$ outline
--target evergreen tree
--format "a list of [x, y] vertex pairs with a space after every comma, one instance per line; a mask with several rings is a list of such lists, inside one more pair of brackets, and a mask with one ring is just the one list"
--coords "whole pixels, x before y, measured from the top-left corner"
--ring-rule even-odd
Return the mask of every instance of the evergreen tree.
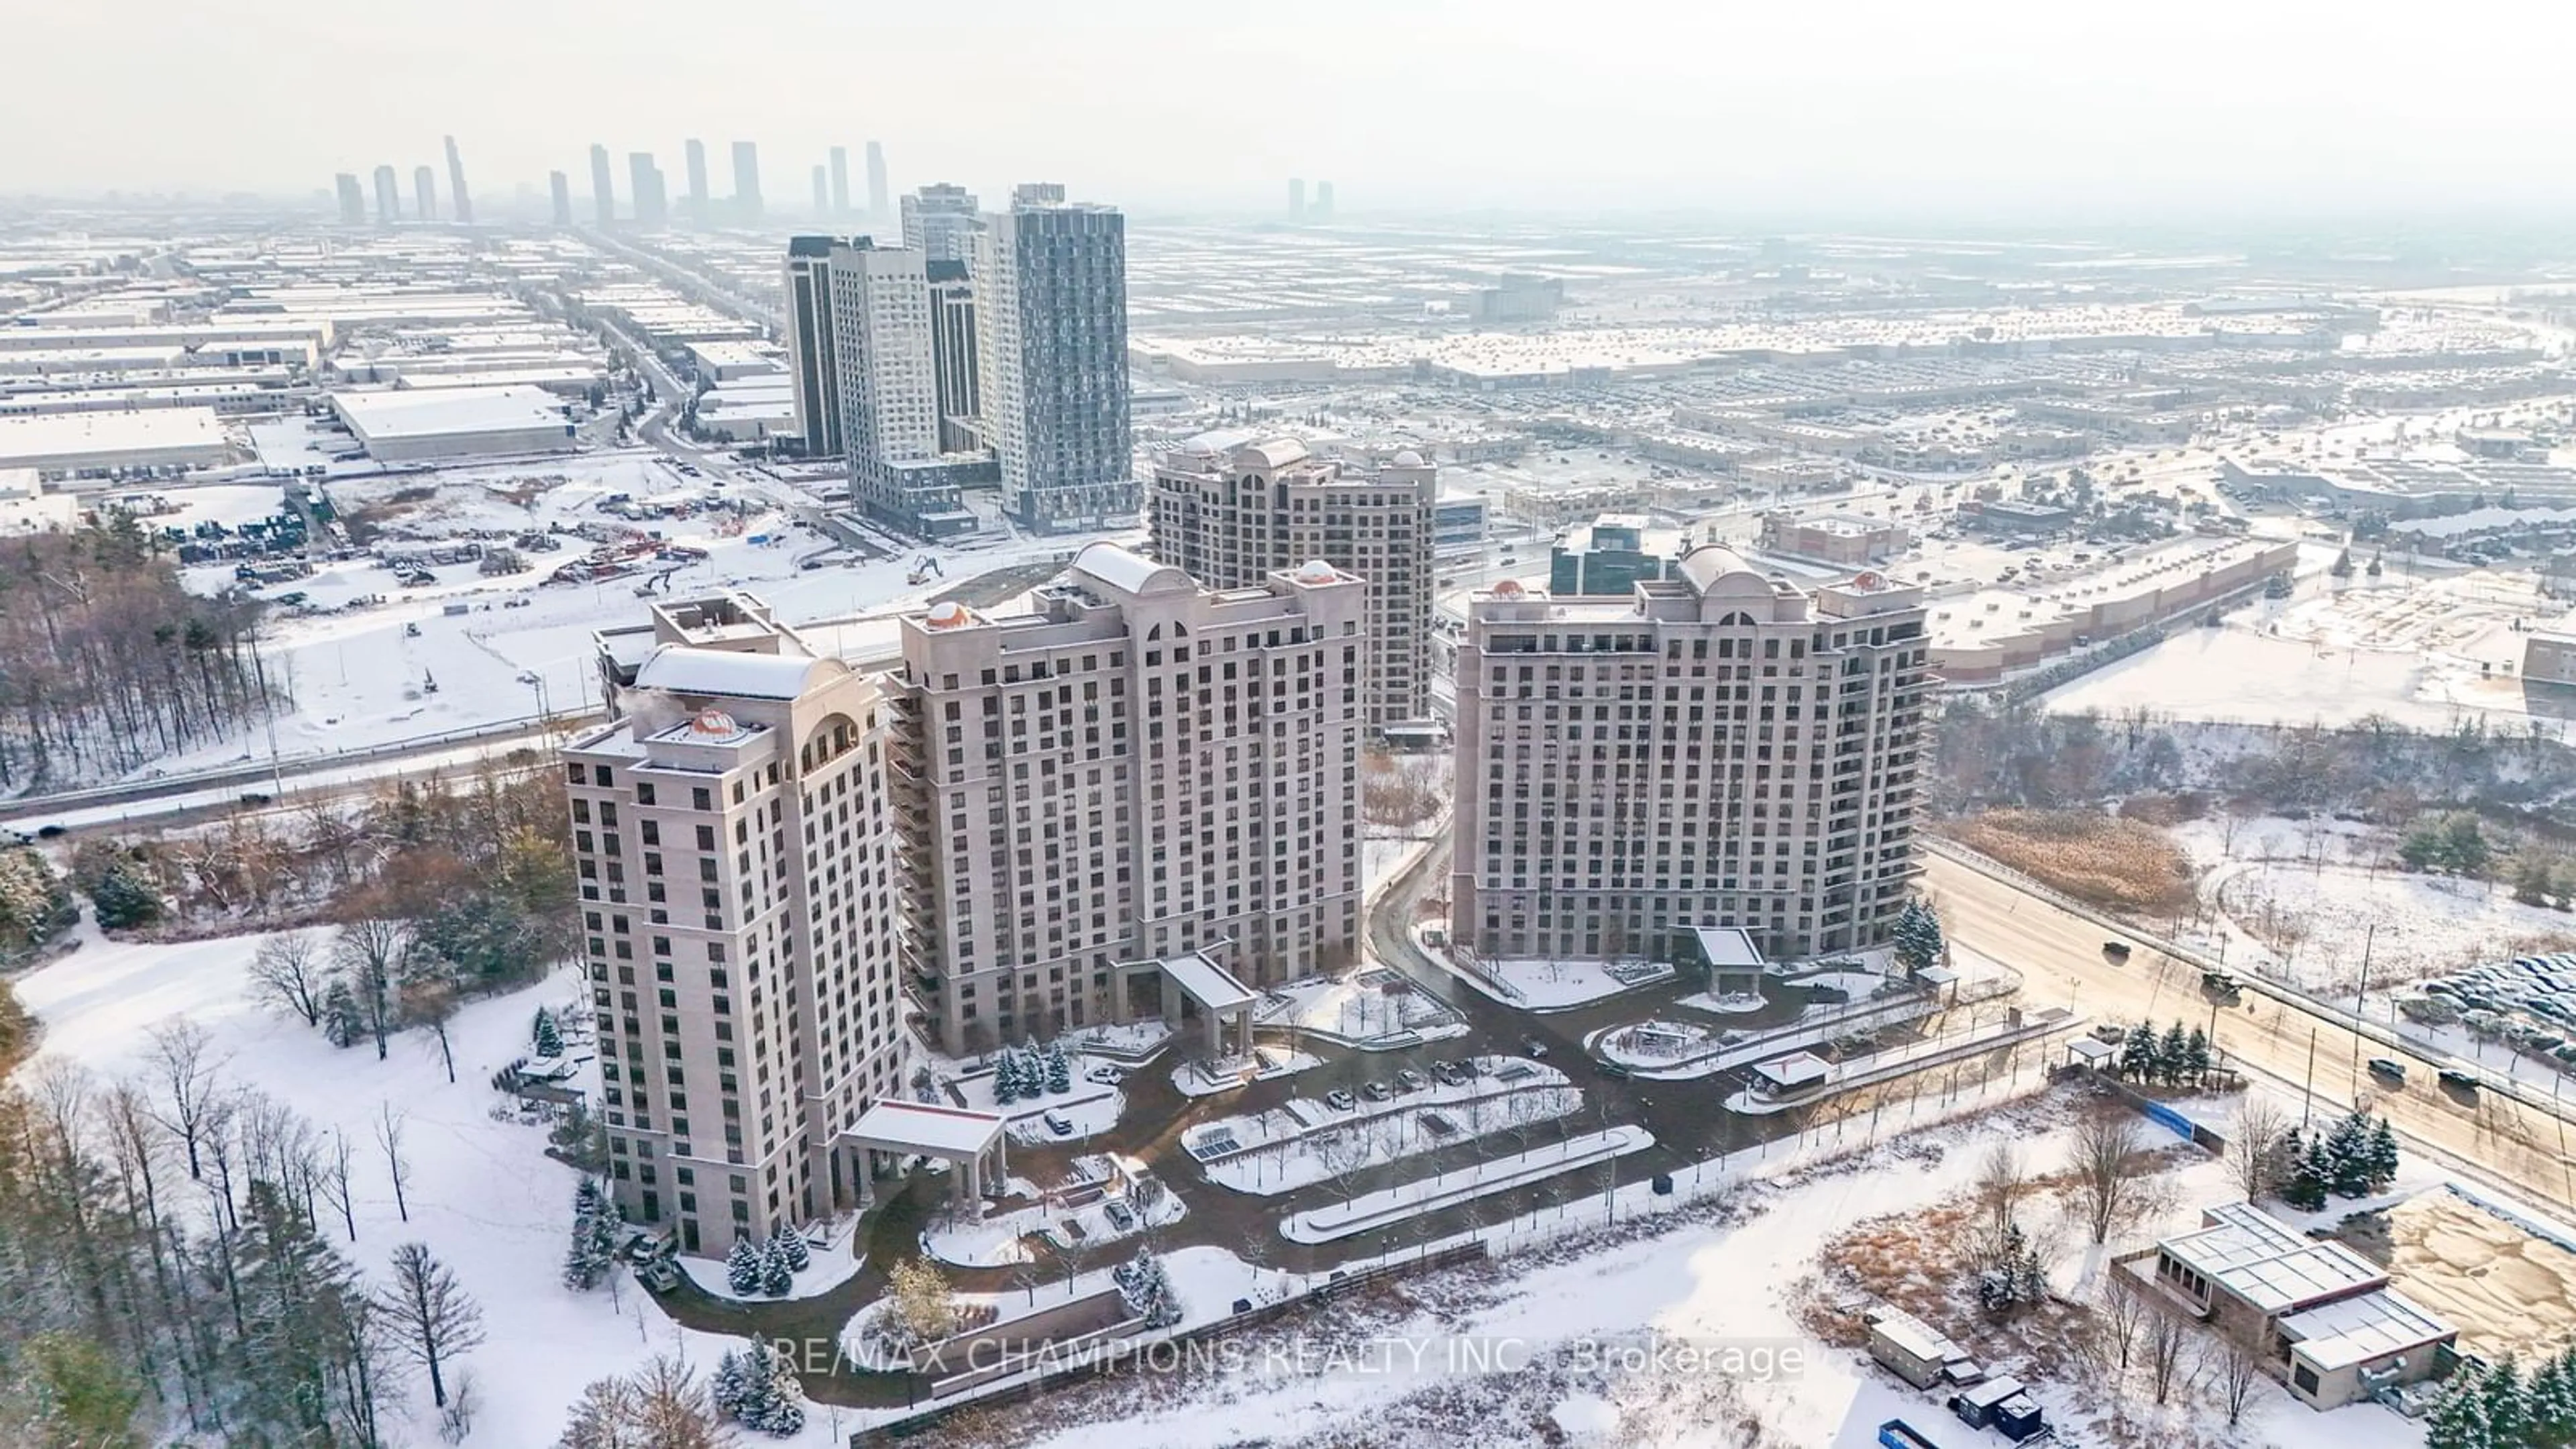
[[747, 1235], [738, 1236], [727, 1256], [726, 1262], [728, 1289], [736, 1298], [751, 1298], [761, 1291], [764, 1272], [764, 1256]]
[[760, 1291], [770, 1297], [783, 1297], [792, 1290], [793, 1270], [779, 1239], [772, 1239], [764, 1250], [759, 1251], [760, 1279]]
[[2187, 1039], [2182, 1071], [2195, 1083], [2206, 1082], [2213, 1065], [2211, 1043], [2205, 1031], [2201, 1027], [2193, 1026]]
[[720, 1357], [710, 1379], [709, 1390], [710, 1398], [718, 1413], [727, 1418], [739, 1418], [749, 1393], [748, 1373], [744, 1355], [728, 1349]]
[[1895, 962], [1909, 975], [1914, 975], [1939, 964], [1944, 948], [1944, 933], [1933, 909], [1918, 898], [1907, 901], [1895, 923], [1891, 934]]
[[2323, 1145], [2327, 1186], [2337, 1196], [2350, 1198], [2366, 1196], [2371, 1192], [2373, 1165], [2369, 1121], [2367, 1114], [2356, 1112], [2339, 1121]]
[[1059, 1040], [1050, 1046], [1046, 1062], [1047, 1090], [1051, 1093], [1063, 1093], [1069, 1091], [1071, 1086], [1070, 1061]]
[[1006, 1047], [997, 1052], [994, 1076], [994, 1096], [998, 1104], [1008, 1105], [1018, 1100], [1023, 1094], [1021, 1090], [1021, 1078], [1014, 1050]]
[[163, 902], [159, 893], [145, 880], [139, 867], [121, 857], [109, 865], [91, 890], [97, 924], [104, 929], [123, 929], [153, 924], [163, 915]]
[[2444, 856], [2451, 869], [2462, 877], [2482, 878], [2489, 866], [2491, 852], [2477, 817], [2463, 811], [2451, 817], [2443, 831]]
[[2179, 1081], [2186, 1069], [2190, 1050], [2188, 1033], [2178, 1019], [2170, 1025], [2160, 1042], [2157, 1053], [2157, 1075], [2159, 1080], [2169, 1085]]
[[556, 1057], [562, 1055], [564, 1046], [560, 1028], [553, 1012], [541, 1005], [536, 1011], [532, 1027], [532, 1042], [535, 1054], [541, 1057]]
[[604, 1207], [596, 1181], [585, 1176], [576, 1187], [570, 1239], [563, 1270], [563, 1285], [578, 1292], [596, 1288], [611, 1268], [610, 1260], [597, 1252], [600, 1220]]
[[2157, 1035], [2150, 1024], [2142, 1021], [2132, 1027], [2123, 1041], [2118, 1061], [2118, 1073], [2125, 1078], [2143, 1081], [2153, 1076], [2157, 1070], [2159, 1047]]
[[2499, 1449], [2519, 1449], [2530, 1442], [2530, 1404], [2521, 1373], [2514, 1357], [2508, 1354], [2493, 1365], [2481, 1379], [2480, 1394], [2484, 1401], [2489, 1434]]
[[2576, 1348], [2542, 1361], [2530, 1377], [2525, 1397], [2531, 1442], [2546, 1449], [2563, 1449], [2576, 1441]]
[[2368, 1190], [2373, 1193], [2384, 1192], [2393, 1184], [2400, 1166], [2399, 1149], [2392, 1129], [2385, 1118], [2375, 1120], [2368, 1145], [2367, 1160], [2369, 1173]]
[[2325, 1208], [2330, 1177], [2323, 1141], [2311, 1138], [2303, 1148], [2299, 1147], [2294, 1137], [2288, 1154], [2293, 1165], [2281, 1184], [2280, 1194], [2284, 1203], [2304, 1211], [2317, 1211]]
[[2511, 1449], [2494, 1438], [2483, 1381], [2486, 1373], [2471, 1362], [2463, 1364], [2450, 1380], [2426, 1420], [2426, 1449]]
[[792, 1272], [802, 1272], [810, 1265], [810, 1249], [801, 1233], [792, 1230], [783, 1234], [776, 1240], [775, 1247], [785, 1258]]
[[747, 1428], [785, 1438], [800, 1432], [805, 1424], [804, 1397], [790, 1360], [771, 1345], [755, 1340], [740, 1358], [741, 1391], [735, 1415]]
[[323, 1007], [322, 1026], [328, 1041], [336, 1047], [347, 1048], [367, 1036], [366, 1022], [346, 977], [335, 974], [326, 990]]
[[1143, 1319], [1146, 1328], [1163, 1328], [1179, 1321], [1183, 1310], [1161, 1262], [1140, 1244], [1134, 1257], [1112, 1269], [1113, 1281], [1129, 1309]]

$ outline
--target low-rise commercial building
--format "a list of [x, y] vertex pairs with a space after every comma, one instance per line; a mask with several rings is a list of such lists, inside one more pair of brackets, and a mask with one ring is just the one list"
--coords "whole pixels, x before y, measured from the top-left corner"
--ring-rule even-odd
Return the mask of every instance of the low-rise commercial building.
[[233, 445], [212, 407], [188, 406], [112, 412], [82, 412], [0, 417], [0, 469], [30, 469], [47, 476], [77, 479], [133, 470], [180, 470], [221, 465], [233, 459]]
[[2314, 1240], [2246, 1202], [2205, 1209], [2201, 1229], [2161, 1241], [2154, 1249], [2122, 1259], [2115, 1271], [2125, 1271], [2216, 1332], [2256, 1353], [2266, 1372], [2285, 1383], [2292, 1396], [2318, 1410], [2333, 1409], [2399, 1385], [2421, 1382], [2437, 1373], [2439, 1352], [2455, 1342], [2458, 1331], [2391, 1287], [2388, 1273], [2339, 1242]]
[[1910, 531], [1897, 522], [1846, 514], [1827, 514], [1803, 517], [1786, 511], [1773, 511], [1762, 516], [1758, 545], [1762, 552], [1857, 568], [1901, 553], [1913, 541]]
[[1551, 546], [1549, 592], [1559, 598], [1627, 596], [1639, 581], [1671, 577], [1674, 559], [1651, 551], [1647, 537], [1648, 521], [1643, 515], [1604, 514], [1589, 525], [1571, 530]]
[[375, 460], [389, 462], [564, 451], [574, 447], [573, 430], [561, 401], [536, 386], [336, 391], [330, 395], [334, 411]]

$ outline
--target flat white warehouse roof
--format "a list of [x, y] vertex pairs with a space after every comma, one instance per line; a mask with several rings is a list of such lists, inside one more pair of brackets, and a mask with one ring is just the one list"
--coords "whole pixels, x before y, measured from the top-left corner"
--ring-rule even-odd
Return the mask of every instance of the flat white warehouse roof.
[[0, 467], [53, 468], [112, 465], [135, 462], [220, 462], [227, 454], [227, 438], [213, 409], [206, 407], [173, 407], [131, 411], [46, 414], [0, 418]]
[[335, 391], [331, 396], [333, 405], [347, 425], [364, 442], [499, 433], [548, 428], [560, 430], [566, 421], [561, 400], [534, 386], [509, 385], [493, 387]]

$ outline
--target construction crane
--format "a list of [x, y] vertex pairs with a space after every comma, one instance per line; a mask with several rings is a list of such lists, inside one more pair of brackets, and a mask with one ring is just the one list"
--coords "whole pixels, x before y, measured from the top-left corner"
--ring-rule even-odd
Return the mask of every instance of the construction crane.
[[944, 579], [944, 573], [935, 557], [927, 553], [919, 556], [907, 578], [907, 586], [919, 586], [935, 576]]
[[655, 574], [645, 583], [636, 587], [634, 591], [637, 597], [651, 597], [657, 593], [664, 593], [668, 591], [669, 581], [673, 575], [680, 571], [686, 565], [674, 565]]

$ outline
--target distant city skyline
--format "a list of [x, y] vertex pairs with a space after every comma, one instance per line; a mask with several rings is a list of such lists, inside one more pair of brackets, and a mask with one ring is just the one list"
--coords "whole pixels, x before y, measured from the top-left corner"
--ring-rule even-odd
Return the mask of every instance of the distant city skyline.
[[[1339, 212], [1648, 210], [2158, 217], [2169, 211], [2347, 214], [2469, 205], [2488, 212], [2571, 207], [2555, 159], [2576, 148], [2576, 114], [2560, 104], [2553, 59], [2576, 22], [2494, 0], [2465, 0], [2432, 29], [2351, 24], [2289, 0], [2182, 0], [2182, 14], [2043, 10], [2032, 0], [1977, 0], [1935, 9], [1859, 0], [1768, 13], [1611, 3], [1570, 29], [1557, 11], [1424, 0], [1323, 0], [1292, 13], [1207, 14], [1169, 0], [1130, 0], [1077, 14], [1012, 0], [977, 33], [975, 70], [957, 70], [958, 22], [796, 11], [796, 68], [857, 77], [865, 106], [838, 89], [776, 85], [785, 12], [713, 28], [661, 23], [660, 0], [617, 6], [572, 0], [540, 30], [494, 0], [371, 12], [361, 26], [320, 27], [228, 19], [165, 0], [122, 8], [35, 6], [11, 19], [13, 49], [35, 59], [0, 97], [0, 124], [47, 139], [0, 164], [0, 193], [180, 190], [309, 198], [378, 164], [436, 165], [452, 132], [488, 197], [581, 165], [590, 141], [671, 156], [689, 134], [754, 140], [792, 174], [881, 140], [900, 190], [938, 176], [996, 195], [1014, 178], [1045, 174], [1130, 207], [1279, 212], [1282, 176], [1333, 177]], [[1203, 106], [1180, 126], [1155, 88], [1100, 87], [1097, 77], [1143, 59], [1167, 74], [1219, 74], [1273, 54], [1304, 56], [1297, 106]], [[292, 108], [211, 104], [240, 75], [361, 75], [390, 105], [334, 109], [324, 126]], [[646, 77], [694, 76], [690, 115], [674, 116]]]

